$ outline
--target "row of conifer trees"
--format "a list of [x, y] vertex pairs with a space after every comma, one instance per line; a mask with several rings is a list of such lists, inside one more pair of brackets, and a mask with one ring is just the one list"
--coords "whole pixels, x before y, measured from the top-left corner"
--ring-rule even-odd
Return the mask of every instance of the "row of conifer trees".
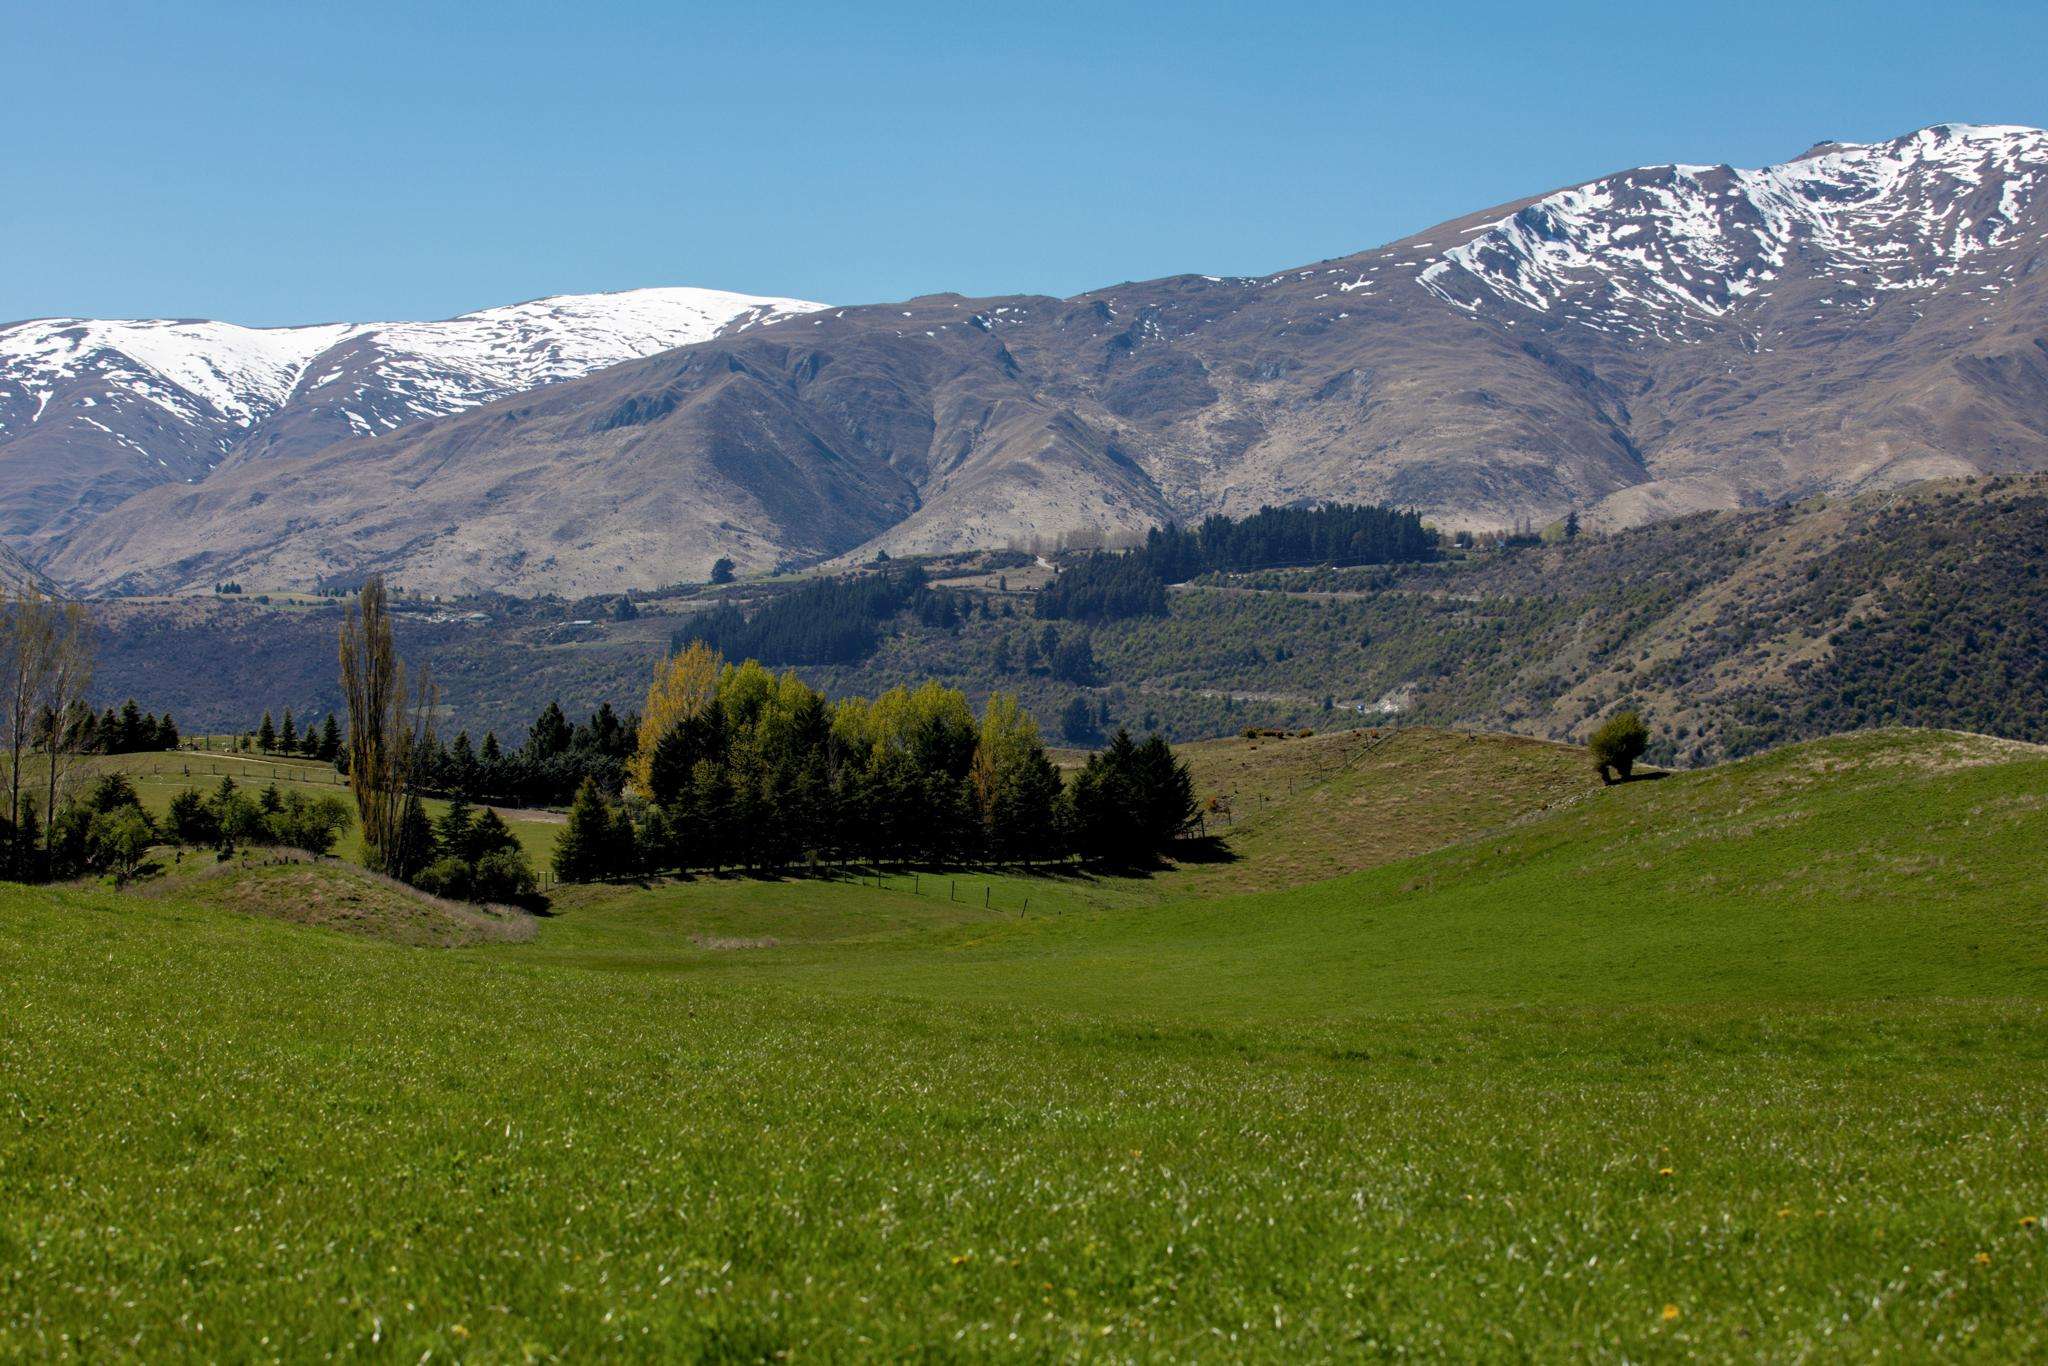
[[555, 871], [565, 882], [654, 871], [739, 867], [774, 869], [812, 861], [1037, 862], [1080, 856], [1125, 864], [1151, 860], [1196, 820], [1189, 770], [1158, 735], [1141, 742], [1123, 733], [1066, 781], [1051, 761], [1030, 716], [1004, 694], [991, 697], [978, 718], [961, 692], [936, 685], [832, 702], [792, 673], [778, 676], [754, 661], [732, 665], [700, 641], [665, 663], [644, 708], [627, 800], [614, 803], [595, 781], [581, 787], [554, 856]]

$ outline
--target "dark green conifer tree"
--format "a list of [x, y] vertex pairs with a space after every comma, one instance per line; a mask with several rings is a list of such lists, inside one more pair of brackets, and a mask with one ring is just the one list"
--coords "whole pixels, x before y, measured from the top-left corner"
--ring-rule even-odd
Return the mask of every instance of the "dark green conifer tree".
[[542, 761], [556, 757], [569, 749], [573, 739], [572, 729], [557, 701], [550, 701], [530, 728], [527, 749], [534, 759]]
[[590, 881], [624, 871], [619, 862], [620, 841], [612, 808], [594, 779], [585, 778], [570, 809], [567, 823], [557, 840], [552, 861], [557, 879], [566, 882]]
[[148, 747], [154, 740], [154, 721], [145, 729], [144, 718], [135, 700], [131, 697], [123, 705], [119, 719], [120, 752], [129, 753], [138, 752]]
[[388, 855], [384, 872], [409, 883], [434, 859], [434, 828], [423, 804], [416, 793], [407, 794], [393, 846]]
[[467, 862], [474, 862], [476, 851], [473, 846], [473, 824], [476, 813], [469, 801], [458, 792], [450, 801], [448, 808], [434, 824], [434, 849], [437, 857], [451, 857]]

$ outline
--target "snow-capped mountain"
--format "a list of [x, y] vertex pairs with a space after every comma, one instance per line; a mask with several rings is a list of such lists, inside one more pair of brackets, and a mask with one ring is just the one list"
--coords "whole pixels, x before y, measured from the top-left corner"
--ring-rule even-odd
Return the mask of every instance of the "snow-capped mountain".
[[[228, 577], [271, 586], [343, 581], [382, 568], [410, 585], [581, 593], [699, 578], [720, 555], [746, 566], [1057, 539], [1068, 532], [1134, 532], [1166, 519], [1337, 499], [1394, 501], [1452, 530], [1545, 521], [1576, 509], [1590, 527], [1942, 477], [2048, 468], [2048, 137], [2036, 129], [1948, 124], [1865, 146], [1829, 143], [1762, 170], [1660, 164], [1476, 213], [1373, 250], [1258, 277], [1174, 276], [1061, 299], [933, 297], [789, 315], [732, 314], [709, 339], [446, 416], [438, 413], [587, 362], [522, 343], [517, 319], [464, 333], [460, 359], [380, 329], [352, 331], [317, 350], [238, 351], [214, 369], [258, 376], [234, 390], [249, 413], [282, 388], [288, 399], [150, 490], [46, 537], [34, 566], [62, 583], [100, 590], [182, 590]], [[193, 427], [131, 385], [119, 398], [167, 424], [157, 436], [99, 418], [159, 460]], [[19, 391], [9, 428], [47, 401], [32, 434], [98, 411]], [[520, 357], [509, 376], [488, 372], [479, 355]], [[0, 479], [24, 441], [0, 445]]]
[[[693, 288], [653, 288], [616, 293], [561, 296], [476, 312], [443, 321], [252, 328], [214, 321], [41, 319], [0, 327], [0, 484], [8, 495], [4, 529], [30, 533], [79, 511], [77, 495], [129, 494], [154, 482], [195, 482], [243, 447], [273, 455], [378, 433], [655, 353], [811, 311], [821, 304]], [[36, 471], [32, 452], [9, 447], [62, 448], [67, 469]]]
[[[442, 322], [382, 324], [362, 327], [321, 354], [306, 370], [293, 395], [289, 444], [302, 448], [351, 435], [374, 435], [421, 418], [444, 416], [497, 398], [583, 375], [601, 368], [819, 309], [818, 303], [687, 288], [654, 288], [614, 294], [563, 296], [477, 312]], [[262, 433], [261, 447], [269, 452], [287, 440], [283, 427]]]
[[1543, 197], [1473, 231], [1468, 240], [1439, 254], [1416, 281], [1456, 307], [1511, 315], [1518, 308], [1553, 314], [1578, 326], [1661, 340], [1691, 341], [1757, 312], [1784, 277], [1819, 279], [1832, 286], [1821, 308], [1867, 310], [1888, 292], [1930, 290], [1981, 264], [1981, 292], [1995, 293], [2017, 262], [1986, 257], [2024, 233], [2048, 172], [2048, 133], [2019, 126], [1939, 125], [1882, 144], [1822, 144], [1794, 161], [1753, 171], [1720, 166], [1670, 165], [1637, 169]]

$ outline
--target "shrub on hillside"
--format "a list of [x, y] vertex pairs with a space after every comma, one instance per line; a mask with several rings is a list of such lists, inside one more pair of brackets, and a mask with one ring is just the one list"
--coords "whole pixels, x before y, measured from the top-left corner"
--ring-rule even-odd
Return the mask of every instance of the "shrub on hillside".
[[93, 866], [113, 873], [119, 882], [125, 882], [135, 871], [155, 839], [155, 833], [147, 816], [137, 807], [123, 806], [110, 811], [94, 814], [88, 826], [87, 841]]
[[1616, 775], [1624, 782], [1632, 776], [1633, 766], [1647, 748], [1649, 737], [1647, 727], [1635, 711], [1623, 711], [1611, 717], [1594, 732], [1589, 742], [1591, 756], [1604, 782], [1613, 782]]

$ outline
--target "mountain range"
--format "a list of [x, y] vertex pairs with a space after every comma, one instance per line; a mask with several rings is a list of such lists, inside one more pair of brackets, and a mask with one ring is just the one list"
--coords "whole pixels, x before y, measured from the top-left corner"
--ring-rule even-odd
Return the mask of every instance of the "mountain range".
[[611, 294], [554, 297], [427, 323], [332, 324], [262, 329], [210, 321], [42, 319], [0, 327], [0, 533], [36, 544], [60, 538], [137, 491], [165, 484], [195, 484], [216, 474], [232, 482], [242, 462], [307, 454], [578, 376], [618, 363], [817, 308], [816, 304], [688, 288], [658, 288]]
[[434, 324], [252, 330], [219, 324], [36, 322], [0, 329], [0, 535], [51, 581], [90, 592], [185, 591], [231, 577], [250, 585], [312, 587], [384, 570], [412, 589], [584, 593], [702, 578], [719, 555], [754, 569], [899, 553], [1088, 538], [1257, 505], [1371, 498], [1417, 508], [1447, 530], [1546, 522], [1574, 509], [1596, 528], [1969, 473], [2048, 469], [2048, 226], [2041, 203], [2048, 135], [2036, 129], [1947, 124], [1874, 144], [1825, 143], [1771, 168], [1653, 165], [1478, 212], [1381, 248], [1259, 277], [1177, 276], [1058, 298], [937, 296], [849, 308], [676, 289], [550, 300]]

